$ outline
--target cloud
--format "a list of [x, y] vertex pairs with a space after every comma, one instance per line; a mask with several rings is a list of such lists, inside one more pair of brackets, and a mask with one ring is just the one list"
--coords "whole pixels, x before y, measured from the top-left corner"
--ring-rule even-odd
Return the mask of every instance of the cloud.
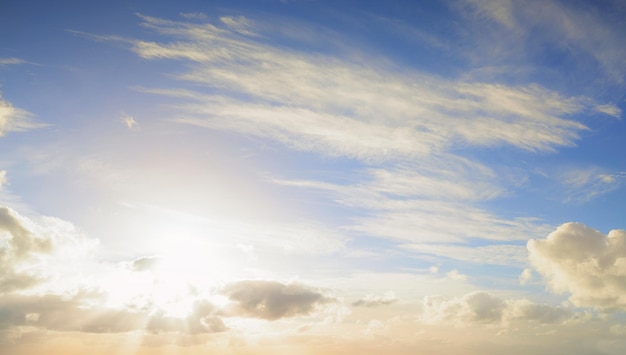
[[208, 20], [209, 18], [207, 15], [201, 12], [185, 13], [182, 12], [178, 14], [185, 19], [194, 20]]
[[35, 222], [10, 208], [0, 206], [0, 271], [0, 294], [27, 290], [36, 287], [59, 287], [67, 281], [76, 275], [63, 275], [63, 281], [49, 282], [54, 275], [58, 276], [67, 269], [71, 269], [88, 257], [96, 245], [97, 241], [86, 238], [70, 223], [51, 217], [41, 217]]
[[162, 262], [162, 258], [157, 256], [150, 256], [146, 257], [142, 257], [135, 260], [130, 264], [131, 270], [139, 272], [145, 271], [149, 271], [153, 270], [158, 267], [158, 265]]
[[131, 116], [125, 113], [121, 113], [120, 116], [120, 120], [124, 125], [130, 129], [134, 129], [138, 128], [138, 122]]
[[519, 276], [519, 280], [522, 285], [526, 284], [532, 280], [533, 276], [532, 270], [528, 268], [525, 268]]
[[592, 199], [608, 193], [620, 187], [626, 180], [626, 174], [622, 172], [612, 173], [597, 167], [588, 167], [586, 168], [565, 168], [556, 174], [556, 178], [565, 188], [564, 194], [565, 198], [564, 202], [586, 202]]
[[475, 323], [492, 324], [500, 324], [523, 321], [541, 323], [553, 323], [564, 321], [573, 316], [571, 312], [563, 308], [542, 304], [537, 304], [525, 299], [512, 299], [504, 300], [491, 294], [481, 291], [476, 291], [459, 298], [450, 299], [440, 296], [429, 296], [424, 299], [421, 320], [433, 323], [450, 322], [462, 325]]
[[378, 296], [370, 294], [352, 303], [352, 306], [359, 307], [373, 307], [385, 305], [389, 305], [396, 302], [397, 300], [395, 293], [390, 291], [381, 296]]
[[544, 239], [536, 239], [528, 241], [529, 260], [537, 272], [542, 275], [552, 291], [561, 293], [566, 292], [570, 294], [570, 300], [575, 306], [592, 307], [605, 310], [618, 309], [626, 310], [626, 230], [611, 230], [607, 236], [596, 230], [579, 223], [565, 223], [552, 232]]
[[620, 108], [614, 105], [597, 105], [594, 109], [597, 111], [617, 118], [621, 118], [621, 116], [622, 112]]
[[[354, 50], [344, 47], [333, 48], [335, 55], [275, 45], [261, 40], [263, 36], [282, 37], [282, 33], [269, 26], [258, 25], [260, 37], [243, 37], [231, 26], [260, 20], [224, 18], [219, 22], [201, 25], [140, 16], [143, 25], [166, 37], [159, 41], [128, 40], [137, 56], [150, 60], [165, 59], [181, 61], [188, 67], [178, 79], [219, 89], [219, 94], [177, 89], [144, 89], [150, 92], [179, 99], [172, 119], [176, 122], [259, 137], [278, 142], [296, 150], [310, 151], [329, 156], [356, 159], [368, 167], [354, 176], [365, 179], [342, 186], [314, 180], [304, 187], [321, 187], [337, 194], [336, 202], [368, 211], [366, 217], [358, 218], [347, 230], [385, 238], [414, 242], [461, 242], [469, 238], [496, 240], [527, 240], [529, 236], [541, 236], [546, 228], [538, 220], [524, 217], [503, 218], [472, 204], [508, 195], [506, 181], [497, 172], [459, 155], [459, 148], [508, 146], [532, 152], [554, 150], [559, 147], [574, 145], [586, 126], [575, 119], [576, 115], [596, 110], [599, 104], [589, 97], [563, 95], [537, 84], [509, 85], [426, 74], [418, 70], [394, 65], [386, 58], [368, 57], [366, 61]], [[611, 113], [613, 105], [605, 103], [604, 113]], [[502, 20], [507, 18], [505, 9], [500, 9]]]
[[193, 303], [191, 311], [186, 317], [182, 318], [168, 316], [161, 312], [152, 313], [144, 329], [154, 332], [169, 332], [173, 331], [194, 334], [222, 332], [228, 329], [220, 318], [215, 316], [216, 310], [215, 306], [206, 300], [199, 300]]
[[26, 257], [34, 253], [46, 253], [51, 251], [52, 247], [52, 241], [48, 238], [43, 238], [34, 234], [29, 228], [29, 221], [19, 215], [18, 213], [7, 207], [0, 207], [0, 232], [2, 232], [8, 248], [3, 255], [13, 257], [17, 259]]
[[8, 180], [6, 176], [6, 170], [0, 170], [0, 189], [1, 189], [8, 184]]
[[37, 128], [45, 127], [45, 124], [38, 123], [31, 121], [32, 114], [22, 109], [16, 108], [9, 102], [3, 99], [0, 93], [0, 137], [11, 131], [24, 131]]
[[238, 33], [245, 35], [252, 36], [257, 35], [251, 31], [253, 26], [250, 20], [245, 17], [241, 16], [237, 17], [228, 16], [220, 17], [220, 21], [226, 25], [230, 29]]
[[223, 289], [223, 293], [235, 304], [225, 310], [226, 314], [230, 316], [236, 316], [258, 318], [269, 320], [275, 320], [283, 318], [307, 315], [314, 311], [317, 308], [332, 301], [331, 299], [321, 293], [312, 290], [302, 285], [294, 284], [284, 284], [274, 281], [250, 280], [245, 280], [228, 285]]
[[[481, 22], [485, 19], [489, 19], [501, 26], [493, 27], [490, 35], [480, 37], [480, 49], [496, 57], [505, 57], [510, 60], [515, 56], [527, 58], [538, 50], [547, 50], [559, 51], [572, 58], [574, 65], [585, 65], [586, 71], [596, 74], [590, 69], [588, 58], [595, 62], [599, 73], [611, 81], [622, 83], [626, 74], [626, 50], [622, 43], [623, 23], [618, 20], [623, 17], [624, 9], [609, 3], [605, 5], [598, 5], [592, 2], [573, 3], [557, 1], [508, 1], [489, 0], [485, 1], [467, 0], [460, 2], [470, 5], [460, 7], [465, 14]], [[607, 110], [600, 109], [599, 111], [618, 117], [620, 110], [613, 106]], [[476, 54], [477, 57], [489, 60], [485, 55]], [[607, 11], [613, 12], [616, 16], [606, 16]], [[512, 49], [511, 42], [515, 42], [517, 46]]]
[[166, 43], [136, 41], [133, 50], [140, 56], [147, 59], [168, 58], [195, 62], [181, 79], [210, 85], [247, 98], [242, 100], [220, 96], [204, 95], [198, 104], [187, 104], [178, 121], [218, 129], [234, 131], [278, 140], [296, 149], [318, 151], [326, 154], [348, 156], [366, 160], [421, 155], [446, 148], [456, 142], [479, 146], [510, 145], [527, 150], [550, 150], [557, 146], [572, 145], [585, 126], [565, 117], [591, 109], [596, 106], [590, 98], [566, 97], [537, 85], [516, 86], [448, 80], [405, 68], [394, 68], [377, 63], [376, 58], [369, 63], [355, 63], [350, 59], [294, 51], [236, 36], [228, 27], [189, 24], [142, 16], [146, 26], [162, 34], [180, 36], [182, 41]]
[[9, 57], [11, 58], [0, 58], [0, 66], [9, 65], [14, 65], [27, 63], [27, 62], [21, 59], [13, 57]]
[[507, 265], [524, 265], [527, 260], [527, 252], [524, 246], [521, 245], [501, 244], [482, 246], [444, 244], [429, 244], [421, 243], [419, 244], [405, 244], [404, 247], [420, 254], [428, 254], [455, 259], [478, 264]]
[[79, 292], [71, 296], [51, 294], [31, 295], [12, 294], [0, 297], [0, 329], [18, 326], [28, 326], [57, 331], [76, 331], [88, 333], [122, 333], [141, 330], [157, 333], [164, 332], [177, 332], [193, 334], [219, 332], [227, 329], [221, 320], [214, 315], [216, 309], [213, 305], [204, 300], [195, 301], [190, 312], [185, 318], [170, 317], [160, 310], [131, 310], [124, 308], [112, 308], [101, 305], [104, 295], [95, 293]]

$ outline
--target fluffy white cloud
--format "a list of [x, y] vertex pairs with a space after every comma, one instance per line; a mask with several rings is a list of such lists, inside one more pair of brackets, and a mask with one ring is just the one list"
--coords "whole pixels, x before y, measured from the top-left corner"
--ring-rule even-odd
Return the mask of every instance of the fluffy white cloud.
[[604, 309], [626, 309], [626, 230], [612, 230], [606, 235], [596, 230], [579, 223], [567, 223], [560, 226], [544, 239], [538, 239], [530, 240], [527, 245], [530, 261], [534, 267], [545, 279], [549, 287], [556, 292], [567, 292], [571, 294], [570, 300], [574, 305]]

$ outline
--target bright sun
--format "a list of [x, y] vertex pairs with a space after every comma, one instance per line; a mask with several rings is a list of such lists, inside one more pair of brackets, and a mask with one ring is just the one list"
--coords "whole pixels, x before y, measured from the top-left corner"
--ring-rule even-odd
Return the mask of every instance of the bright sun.
[[[228, 270], [224, 266], [225, 261], [232, 264], [232, 258], [225, 258], [222, 252], [217, 252], [210, 242], [209, 236], [199, 228], [190, 228], [188, 224], [165, 223], [161, 221], [158, 226], [152, 225], [150, 229], [155, 232], [153, 236], [158, 252], [153, 256], [142, 257], [128, 264], [112, 277], [112, 282], [116, 285], [112, 288], [111, 297], [111, 302], [118, 306], [126, 306], [131, 305], [142, 308], [148, 307], [156, 312], [161, 312], [168, 317], [183, 318], [188, 316], [192, 310], [195, 301], [201, 298], [211, 297], [211, 288], [216, 287], [225, 275], [218, 275], [217, 270]], [[187, 225], [181, 229], [181, 225]]]

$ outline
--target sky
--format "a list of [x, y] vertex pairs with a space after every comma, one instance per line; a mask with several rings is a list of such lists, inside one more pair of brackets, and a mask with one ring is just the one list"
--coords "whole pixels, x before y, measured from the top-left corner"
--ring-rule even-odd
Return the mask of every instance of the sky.
[[621, 354], [626, 346], [626, 138], [626, 3], [620, 0], [555, 0], [327, 1], [317, 0], [153, 1], [0, 0], [0, 352], [14, 355], [49, 354], [357, 354]]

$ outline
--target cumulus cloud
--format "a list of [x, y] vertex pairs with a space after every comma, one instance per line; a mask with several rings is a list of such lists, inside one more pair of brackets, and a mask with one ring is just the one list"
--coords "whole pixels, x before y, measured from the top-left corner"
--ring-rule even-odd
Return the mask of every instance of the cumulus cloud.
[[44, 127], [46, 125], [32, 121], [32, 114], [25, 110], [15, 107], [9, 102], [3, 99], [0, 93], [0, 137], [11, 131], [24, 131], [36, 128]]
[[532, 270], [528, 268], [525, 268], [519, 276], [519, 280], [522, 285], [526, 284], [532, 280], [533, 276]]
[[53, 246], [52, 238], [46, 236], [42, 236], [33, 231], [33, 224], [27, 219], [21, 216], [13, 210], [7, 207], [0, 207], [0, 271], [0, 293], [23, 289], [30, 287], [39, 282], [42, 276], [30, 267], [29, 262], [33, 260], [37, 254], [42, 254], [51, 253]]
[[543, 276], [548, 285], [553, 291], [561, 293], [566, 292], [570, 294], [570, 300], [575, 306], [592, 307], [605, 310], [616, 309], [626, 309], [626, 230], [612, 230], [606, 235], [596, 230], [579, 223], [565, 223], [552, 232], [544, 239], [538, 239], [530, 240], [527, 245], [530, 261], [537, 272]]
[[362, 298], [352, 303], [352, 306], [359, 307], [373, 307], [385, 305], [389, 305], [396, 302], [397, 300], [395, 293], [390, 291], [382, 295], [377, 295], [369, 294]]
[[504, 300], [481, 290], [464, 295], [463, 297], [450, 299], [440, 296], [429, 296], [424, 298], [422, 320], [429, 322], [449, 322], [460, 324], [482, 323], [487, 324], [501, 324], [506, 322], [527, 321], [541, 323], [553, 323], [566, 320], [572, 316], [571, 312], [563, 308], [542, 304], [538, 304], [526, 299], [512, 299]]
[[294, 284], [285, 284], [274, 281], [252, 280], [245, 280], [227, 285], [222, 292], [235, 304], [225, 310], [227, 315], [235, 316], [259, 318], [269, 320], [276, 320], [282, 318], [307, 315], [314, 311], [317, 308], [332, 301], [332, 299], [320, 293], [302, 285]]

